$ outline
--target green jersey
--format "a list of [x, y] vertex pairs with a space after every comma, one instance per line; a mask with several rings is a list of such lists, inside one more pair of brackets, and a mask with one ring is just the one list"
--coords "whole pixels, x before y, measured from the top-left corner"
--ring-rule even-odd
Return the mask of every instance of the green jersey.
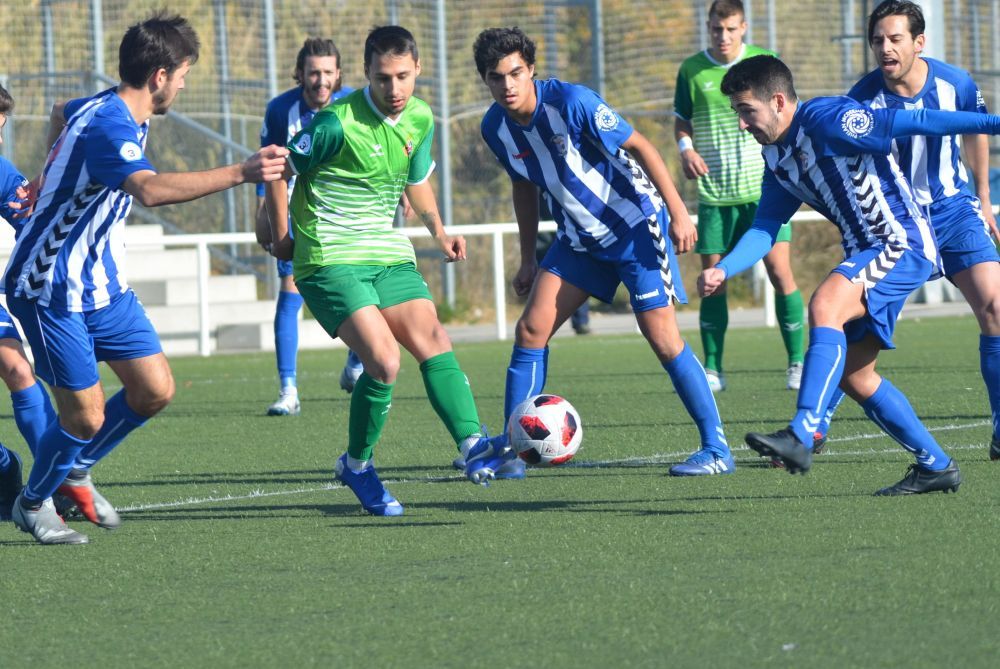
[[394, 265], [416, 261], [412, 244], [393, 224], [396, 208], [405, 187], [424, 182], [435, 168], [431, 153], [433, 122], [432, 109], [423, 101], [413, 96], [396, 120], [387, 118], [375, 107], [366, 88], [341, 98], [318, 112], [309, 125], [293, 137], [288, 146], [290, 163], [297, 176], [290, 204], [294, 238], [293, 270], [296, 278], [304, 278], [325, 265]]
[[706, 162], [709, 172], [698, 179], [699, 203], [720, 206], [743, 204], [759, 200], [764, 169], [761, 147], [749, 133], [740, 130], [738, 118], [731, 108], [729, 100], [720, 90], [721, 82], [729, 67], [743, 59], [759, 55], [775, 55], [769, 51], [746, 43], [738, 58], [727, 65], [713, 59], [707, 49], [683, 61], [678, 73], [675, 93], [674, 112], [678, 117], [692, 123], [694, 148]]

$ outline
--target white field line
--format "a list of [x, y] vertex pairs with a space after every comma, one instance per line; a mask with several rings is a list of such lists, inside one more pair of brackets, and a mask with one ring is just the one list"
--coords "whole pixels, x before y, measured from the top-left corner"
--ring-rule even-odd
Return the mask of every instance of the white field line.
[[[185, 498], [177, 501], [116, 507], [120, 513], [138, 512], [159, 509], [201, 505], [209, 503], [239, 501], [271, 497], [308, 494], [341, 489], [346, 487], [337, 483], [328, 483], [321, 486], [286, 490], [268, 491], [257, 489], [245, 494]], [[641, 466], [671, 463], [689, 455], [690, 451], [679, 451], [642, 457], [595, 461], [575, 461], [567, 464], [562, 468], [592, 468]], [[452, 482], [463, 480], [463, 475], [456, 475], [405, 479], [384, 478], [385, 483], [399, 484]], [[897, 452], [874, 448], [845, 451], [828, 449], [819, 458], [830, 455], [855, 456], [894, 454]], [[880, 432], [833, 438], [828, 439], [828, 444], [869, 440], [881, 438], [890, 439], [886, 434]], [[947, 425], [927, 429], [932, 432], [954, 431], [992, 425], [989, 420], [984, 420], [972, 423]], [[947, 451], [962, 451], [979, 450], [986, 446], [986, 442], [978, 444], [950, 445]], [[742, 462], [760, 462], [760, 456], [755, 455], [733, 458]], [[747, 446], [742, 445], [732, 449], [734, 453], [751, 452]], [[898, 454], [905, 454], [901, 449]]]

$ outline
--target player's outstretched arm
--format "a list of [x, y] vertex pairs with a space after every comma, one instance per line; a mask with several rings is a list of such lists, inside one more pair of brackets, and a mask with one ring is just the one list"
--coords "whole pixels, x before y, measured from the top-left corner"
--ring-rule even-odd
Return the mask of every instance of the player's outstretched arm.
[[655, 147], [639, 131], [633, 131], [632, 135], [621, 145], [640, 165], [648, 176], [665, 202], [671, 219], [669, 234], [678, 253], [685, 253], [692, 250], [698, 237], [696, 229], [692, 222], [685, 206], [676, 189], [664, 162]]
[[696, 179], [707, 174], [709, 170], [704, 160], [693, 146], [693, 128], [691, 122], [675, 116], [675, 139], [678, 144], [681, 166], [685, 175], [689, 179]]
[[157, 173], [150, 170], [140, 170], [127, 177], [122, 188], [145, 206], [150, 207], [186, 202], [245, 183], [267, 182], [282, 178], [288, 149], [273, 145], [261, 149], [244, 162], [198, 172]]
[[894, 138], [916, 135], [933, 136], [944, 136], [960, 134], [988, 134], [995, 135], [1000, 134], [1000, 115], [983, 114], [977, 112], [951, 111], [927, 109], [900, 109], [894, 111], [892, 122], [891, 133]]
[[530, 290], [538, 270], [536, 250], [539, 216], [539, 194], [537, 186], [531, 182], [526, 180], [512, 181], [512, 200], [519, 231], [519, 241], [521, 260], [519, 268], [512, 281], [512, 285], [517, 295], [522, 296], [527, 294]]
[[406, 196], [412, 209], [431, 234], [445, 255], [445, 262], [461, 261], [466, 259], [466, 242], [463, 236], [451, 236], [446, 233], [440, 215], [433, 190], [428, 180], [426, 180], [417, 184], [411, 184], [406, 187]]

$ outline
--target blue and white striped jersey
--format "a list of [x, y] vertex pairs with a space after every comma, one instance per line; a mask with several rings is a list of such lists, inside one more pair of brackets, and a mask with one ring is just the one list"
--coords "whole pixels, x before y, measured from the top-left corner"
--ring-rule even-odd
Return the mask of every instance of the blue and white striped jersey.
[[[305, 103], [302, 86], [297, 86], [273, 98], [266, 106], [264, 121], [260, 134], [260, 147], [272, 145], [285, 146], [300, 131], [310, 123], [316, 112]], [[330, 102], [341, 98], [355, 90], [345, 86], [331, 94]], [[264, 183], [259, 183], [256, 189], [258, 197], [263, 197], [265, 193]], [[289, 198], [294, 185], [294, 175], [289, 181]]]
[[[877, 69], [862, 78], [848, 93], [850, 97], [874, 108], [909, 109], [932, 109], [988, 113], [983, 95], [969, 74], [962, 70], [939, 60], [924, 58], [928, 68], [927, 80], [921, 91], [913, 98], [893, 94], [885, 85], [883, 76]], [[907, 176], [920, 203], [925, 205], [962, 192], [970, 195], [968, 174], [962, 162], [960, 152], [960, 135], [942, 137], [915, 136], [899, 138], [893, 141], [892, 154]]]
[[585, 251], [592, 248], [607, 248], [633, 228], [657, 213], [663, 206], [661, 198], [641, 168], [620, 146], [632, 135], [632, 127], [591, 89], [549, 78], [535, 83], [537, 105], [529, 126], [521, 126], [511, 119], [499, 104], [493, 103], [480, 125], [483, 137], [512, 180], [529, 180], [543, 191], [558, 227], [557, 236], [568, 240], [576, 251]]
[[49, 154], [42, 175], [42, 183], [33, 214], [23, 227], [4, 275], [4, 293], [38, 301], [39, 305], [83, 313], [102, 308], [128, 288], [122, 269], [125, 255], [124, 222], [131, 208], [132, 197], [120, 188], [127, 177], [138, 171], [155, 171], [144, 155], [149, 123], [136, 124], [127, 106], [113, 88], [91, 97], [71, 101], [65, 106], [66, 125]]
[[17, 232], [21, 229], [23, 221], [13, 218], [15, 211], [10, 209], [9, 203], [17, 201], [16, 188], [28, 185], [28, 181], [9, 160], [0, 155], [0, 217], [4, 218]]

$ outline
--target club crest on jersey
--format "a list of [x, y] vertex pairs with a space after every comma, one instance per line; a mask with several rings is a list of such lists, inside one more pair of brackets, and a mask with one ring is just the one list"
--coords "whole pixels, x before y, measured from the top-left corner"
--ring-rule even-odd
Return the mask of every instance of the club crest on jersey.
[[597, 128], [602, 131], [609, 131], [614, 129], [618, 126], [619, 118], [617, 114], [607, 105], [602, 103], [597, 108], [594, 113], [594, 118]]
[[561, 135], [554, 135], [550, 140], [556, 152], [559, 156], [565, 156], [567, 152], [567, 145], [566, 138]]
[[120, 148], [119, 152], [121, 156], [125, 161], [132, 162], [142, 158], [142, 150], [135, 142], [125, 142]]
[[294, 143], [293, 147], [297, 153], [304, 155], [308, 155], [311, 153], [312, 143], [311, 134], [304, 134]]
[[841, 121], [841, 125], [844, 132], [852, 138], [858, 138], [866, 136], [872, 131], [874, 124], [874, 116], [869, 110], [857, 108], [849, 110], [843, 114]]

